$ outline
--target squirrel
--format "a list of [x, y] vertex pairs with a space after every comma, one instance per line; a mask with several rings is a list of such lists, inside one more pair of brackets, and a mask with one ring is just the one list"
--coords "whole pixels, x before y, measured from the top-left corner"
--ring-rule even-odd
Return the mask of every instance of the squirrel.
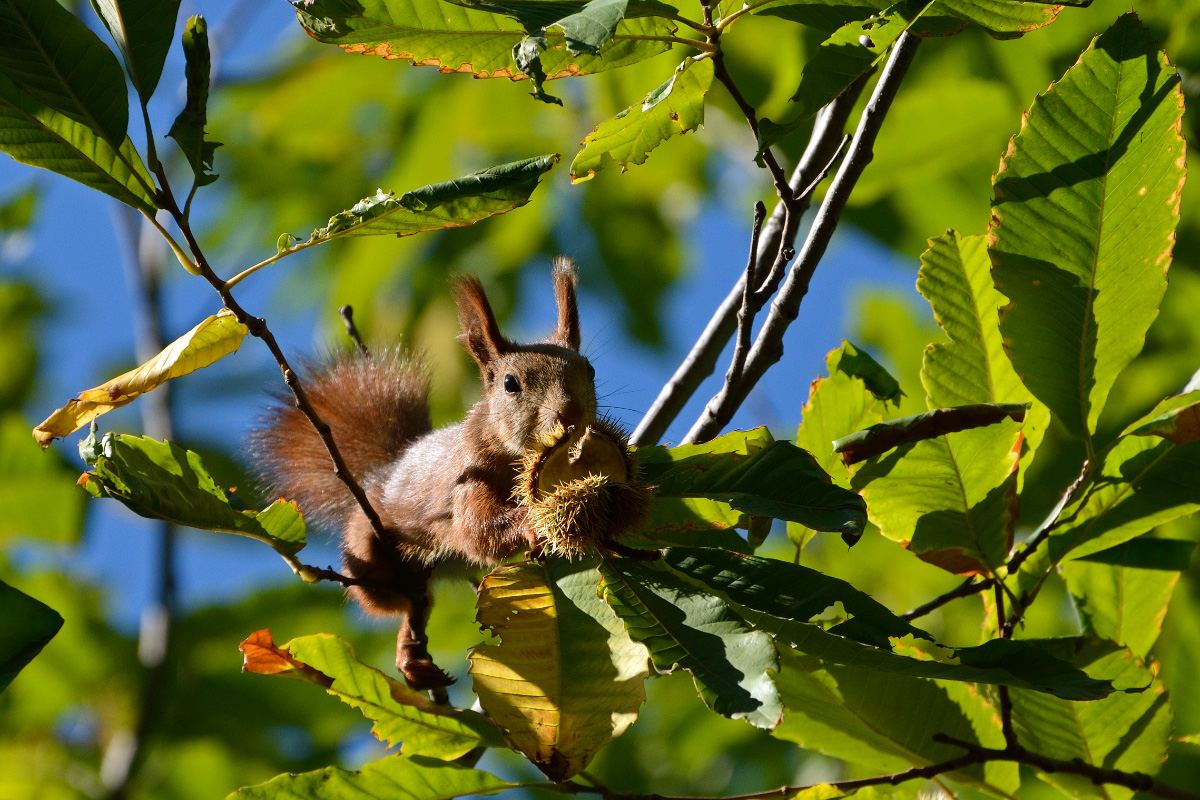
[[558, 323], [552, 335], [538, 343], [518, 344], [503, 336], [481, 283], [472, 275], [456, 277], [452, 286], [462, 332], [458, 338], [479, 367], [483, 394], [460, 422], [434, 430], [428, 408], [429, 375], [417, 355], [398, 347], [369, 356], [349, 351], [307, 370], [303, 380], [311, 405], [331, 429], [333, 439], [383, 523], [383, 537], [377, 536], [364, 513], [340, 479], [315, 428], [298, 409], [281, 401], [268, 409], [263, 425], [250, 436], [258, 474], [273, 491], [296, 501], [309, 518], [340, 531], [343, 571], [358, 583], [347, 590], [367, 613], [402, 617], [397, 639], [396, 666], [411, 687], [424, 690], [454, 683], [431, 659], [425, 629], [431, 606], [429, 582], [434, 569], [451, 561], [490, 568], [527, 546], [536, 554], [542, 549], [524, 508], [512, 496], [525, 447], [554, 429], [586, 428], [597, 418], [593, 367], [581, 353], [575, 272], [569, 259], [556, 260], [552, 271]]

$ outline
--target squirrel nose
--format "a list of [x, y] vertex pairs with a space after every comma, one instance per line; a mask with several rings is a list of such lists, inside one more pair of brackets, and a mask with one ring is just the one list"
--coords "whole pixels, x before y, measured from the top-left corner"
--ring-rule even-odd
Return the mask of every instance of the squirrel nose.
[[583, 404], [576, 399], [572, 398], [558, 411], [558, 419], [565, 429], [569, 429], [582, 424], [585, 420], [585, 410]]

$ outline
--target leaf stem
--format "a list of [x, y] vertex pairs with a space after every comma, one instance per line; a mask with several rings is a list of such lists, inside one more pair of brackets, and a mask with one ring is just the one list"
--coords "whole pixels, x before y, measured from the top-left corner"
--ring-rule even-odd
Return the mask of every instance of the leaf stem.
[[225, 289], [231, 289], [243, 280], [259, 270], [274, 263], [283, 258], [318, 244], [331, 240], [333, 236], [323, 239], [299, 243], [290, 248], [279, 252], [247, 268], [225, 281], [223, 285]]
[[901, 618], [907, 621], [911, 621], [926, 615], [946, 604], [956, 599], [972, 596], [986, 590], [995, 581], [991, 577], [977, 582], [973, 576], [968, 578], [956, 588], [939, 596], [928, 602], [902, 615]]

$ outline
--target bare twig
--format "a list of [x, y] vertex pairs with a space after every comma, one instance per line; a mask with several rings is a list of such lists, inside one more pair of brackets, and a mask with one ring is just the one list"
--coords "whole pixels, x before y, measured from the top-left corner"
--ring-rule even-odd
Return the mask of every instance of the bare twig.
[[344, 305], [339, 308], [339, 313], [344, 322], [346, 333], [351, 339], [362, 356], [369, 359], [371, 356], [369, 349], [362, 339], [354, 322], [352, 305]]
[[183, 216], [172, 194], [164, 172], [160, 167], [158, 177], [163, 188], [159, 195], [160, 204], [169, 212], [183, 234], [200, 273], [217, 292], [226, 308], [249, 330], [250, 334], [264, 342], [280, 367], [284, 380], [295, 399], [295, 406], [313, 425], [331, 458], [335, 474], [348, 488], [370, 523], [376, 536], [383, 540], [385, 533], [381, 520], [357, 480], [348, 467], [335, 442], [328, 424], [323, 421], [313, 407], [301, 383], [264, 319], [252, 316], [242, 308], [233, 296], [226, 282], [217, 276], [209, 264], [193, 234], [188, 220]]
[[[650, 410], [640, 422], [631, 439], [634, 445], [649, 445], [657, 443], [703, 381], [712, 373], [721, 352], [736, 329], [736, 314], [743, 299], [744, 273], [716, 311], [689, 353], [660, 392]], [[792, 174], [789, 182], [795, 194], [808, 186], [835, 154], [848, 118], [869, 77], [864, 75], [818, 113], [806, 150]], [[798, 198], [785, 224], [785, 204], [780, 200], [763, 227], [759, 244], [756, 268], [759, 273], [757, 280], [761, 283], [765, 266], [779, 252], [782, 242], [791, 247], [795, 239], [801, 216], [808, 207], [808, 199]]]
[[901, 618], [907, 621], [911, 621], [926, 615], [946, 604], [956, 599], [967, 597], [982, 592], [992, 585], [993, 579], [989, 578], [976, 582], [974, 576], [967, 579], [954, 589], [941, 595], [926, 603], [902, 615]]
[[[1013, 708], [1009, 687], [1001, 685], [998, 690], [1002, 729], [1007, 750], [1015, 750], [1019, 745], [1013, 723]], [[1011, 638], [1012, 628], [1005, 619], [1005, 594], [1003, 582], [997, 579], [994, 583], [995, 592], [994, 599], [996, 608], [997, 628], [1002, 638]]]
[[754, 208], [749, 254], [742, 283], [743, 288], [742, 301], [737, 314], [737, 332], [733, 356], [726, 377], [727, 381], [735, 379], [740, 374], [746, 354], [750, 346], [753, 320], [763, 303], [759, 302], [755, 281], [760, 233], [766, 214], [764, 203], [756, 202]]
[[843, 161], [818, 212], [798, 257], [771, 307], [750, 353], [742, 376], [737, 382], [725, 385], [710, 402], [684, 439], [688, 443], [713, 438], [726, 425], [749, 392], [770, 366], [778, 362], [783, 356], [783, 336], [790, 323], [796, 319], [813, 274], [829, 243], [851, 192], [873, 155], [873, 145], [891, 104], [922, 40], [905, 32], [898, 39], [862, 116], [849, 152]]
[[[756, 112], [741, 93], [727, 69], [724, 62], [723, 53], [718, 49], [712, 56], [714, 67], [714, 77], [724, 85], [745, 117], [758, 145], [762, 143]], [[778, 162], [770, 147], [762, 147], [762, 161], [770, 173], [777, 193], [786, 206], [794, 199], [794, 191], [790, 184], [786, 173]], [[707, 14], [711, 15], [711, 10], [706, 10]]]

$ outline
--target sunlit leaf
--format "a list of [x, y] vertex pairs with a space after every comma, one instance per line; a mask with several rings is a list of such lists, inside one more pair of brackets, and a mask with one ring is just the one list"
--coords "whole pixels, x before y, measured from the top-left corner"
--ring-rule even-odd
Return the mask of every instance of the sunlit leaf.
[[113, 147], [120, 147], [125, 140], [128, 117], [128, 101], [124, 75], [116, 58], [94, 33], [58, 3], [41, 0], [3, 0], [0, 4], [0, 73], [38, 102], [29, 105], [36, 108], [39, 104], [81, 123]]
[[172, 41], [180, 0], [91, 0], [92, 6], [109, 31], [118, 47], [133, 85], [144, 103], [154, 94]]
[[601, 124], [584, 139], [583, 147], [571, 164], [572, 181], [579, 182], [590, 179], [603, 167], [606, 155], [624, 171], [631, 164], [643, 164], [652, 150], [672, 136], [694, 131], [704, 121], [704, 99], [712, 83], [714, 69], [712, 60], [685, 59], [666, 82], [648, 94], [640, 104], [634, 105]]
[[1083, 632], [1127, 646], [1134, 655], [1144, 658], [1159, 636], [1173, 591], [1179, 579], [1179, 572], [1155, 569], [1144, 569], [1078, 560], [1064, 563], [1060, 571], [1079, 612]]
[[210, 185], [218, 176], [212, 173], [214, 153], [221, 143], [206, 140], [207, 108], [210, 78], [210, 56], [206, 23], [204, 17], [195, 16], [188, 18], [182, 38], [187, 86], [185, 105], [173, 123], [168, 135], [175, 140], [184, 154], [196, 177], [196, 186]]
[[598, 751], [635, 721], [645, 697], [643, 682], [649, 674], [646, 648], [631, 639], [615, 614], [597, 595], [600, 576], [591, 562], [571, 563], [555, 559], [543, 564], [528, 563], [501, 567], [486, 576], [480, 590], [478, 622], [501, 638], [499, 645], [477, 645], [469, 655], [474, 688], [490, 717], [505, 730], [507, 739], [553, 780], [566, 780], [584, 768]]
[[955, 17], [978, 25], [997, 38], [1013, 38], [1049, 24], [1054, 21], [1064, 5], [1088, 5], [1092, 0], [1077, 0], [1056, 4], [1046, 2], [1022, 0], [937, 0], [926, 14], [933, 17], [942, 16]]
[[922, 414], [882, 422], [833, 442], [833, 450], [840, 455], [847, 465], [852, 465], [884, 453], [900, 445], [932, 439], [963, 431], [992, 425], [1008, 420], [1022, 422], [1028, 409], [1025, 403], [985, 403], [951, 408], [938, 408]]
[[331, 767], [305, 773], [280, 775], [265, 783], [240, 789], [228, 796], [227, 800], [294, 800], [299, 797], [314, 800], [343, 800], [349, 796], [363, 800], [442, 800], [469, 795], [491, 795], [519, 785], [506, 782], [486, 772], [421, 756], [392, 755], [365, 765], [360, 770], [352, 771]]
[[44, 449], [56, 438], [69, 435], [101, 415], [131, 402], [144, 393], [152, 390], [168, 380], [185, 375], [208, 366], [239, 348], [248, 331], [247, 327], [236, 320], [231, 312], [223, 310], [217, 314], [208, 317], [187, 333], [177, 339], [153, 358], [135, 369], [118, 376], [100, 386], [85, 391], [52, 414], [34, 429], [33, 436]]
[[1041, 442], [1049, 422], [1049, 411], [1030, 394], [1017, 375], [1005, 351], [1000, 331], [998, 309], [1007, 301], [993, 286], [985, 236], [960, 237], [954, 230], [929, 241], [929, 249], [924, 253], [916, 288], [930, 301], [936, 320], [950, 338], [950, 343], [935, 343], [926, 349], [921, 374], [931, 408], [941, 408], [986, 403], [1029, 403], [1022, 428], [1026, 450], [1022, 456], [1022, 476]]
[[688, 445], [672, 448], [643, 448], [638, 451], [644, 479], [656, 488], [656, 494], [671, 497], [706, 497], [722, 501], [749, 514], [798, 522], [818, 530], [839, 532], [850, 544], [858, 539], [866, 522], [862, 498], [834, 484], [809, 454], [787, 442], [773, 442], [764, 428], [753, 431], [727, 434], [702, 445]]
[[374, 722], [372, 733], [391, 748], [399, 744], [401, 753], [452, 760], [478, 747], [503, 746], [499, 732], [477, 713], [436, 704], [426, 695], [360, 662], [348, 642], [328, 634], [318, 634], [296, 638], [281, 646], [273, 643], [269, 630], [259, 630], [238, 646], [244, 654], [244, 670], [251, 672], [301, 680], [322, 686], [331, 695], [359, 710]]
[[1200, 390], [1193, 390], [1163, 400], [1150, 412], [1142, 418], [1128, 426], [1120, 435], [1149, 436], [1156, 436], [1170, 441], [1177, 445], [1187, 444], [1200, 440]]
[[350, 209], [334, 215], [324, 227], [314, 230], [305, 245], [317, 244], [345, 236], [387, 235], [406, 236], [423, 232], [465, 226], [494, 215], [505, 213], [526, 204], [541, 178], [559, 160], [557, 155], [547, 155], [492, 167], [452, 181], [426, 186], [397, 197], [391, 192], [378, 191], [375, 196], [364, 199]]
[[777, 657], [769, 636], [753, 630], [719, 598], [686, 581], [661, 566], [622, 559], [605, 559], [600, 563], [601, 594], [620, 617], [633, 639], [646, 645], [655, 668], [662, 674], [686, 668], [692, 675], [701, 697], [712, 710], [725, 716], [748, 721], [758, 727], [770, 728], [777, 724], [781, 710], [778, 695], [767, 671], [776, 669]]
[[263, 511], [238, 510], [206, 470], [198, 454], [171, 443], [141, 437], [108, 433], [98, 444], [90, 437], [81, 444], [81, 452], [94, 468], [80, 479], [80, 484], [95, 497], [113, 497], [141, 516], [166, 520], [187, 526], [248, 536], [267, 543], [295, 566], [290, 558], [305, 546], [305, 526], [302, 514], [293, 502], [279, 498]]
[[[1016, 733], [1023, 745], [1046, 757], [1065, 760], [1079, 759], [1086, 764], [1153, 775], [1161, 769], [1173, 723], [1171, 704], [1163, 686], [1150, 669], [1127, 651], [1100, 640], [1086, 638], [1045, 643], [1061, 649], [1060, 654], [1095, 676], [1112, 680], [1120, 688], [1139, 689], [1131, 693], [1116, 692], [1105, 699], [1086, 703], [1066, 701], [1045, 695], [1013, 690], [1012, 695]], [[1082, 776], [1057, 773], [1039, 775], [1072, 797], [1111, 800], [1130, 797], [1130, 790], [1110, 785], [1101, 788]]]
[[4, 690], [16, 676], [42, 649], [63, 625], [63, 619], [57, 612], [35, 599], [0, 581], [0, 693]]
[[[469, 72], [478, 77], [521, 77], [512, 59], [512, 50], [527, 35], [521, 24], [502, 14], [444, 3], [439, 0], [363, 0], [352, 4], [339, 0], [295, 0], [298, 20], [308, 35], [319, 41], [337, 45], [350, 52], [412, 61], [416, 65], [437, 66], [441, 72]], [[545, 31], [548, 48], [540, 58], [547, 79], [593, 72], [631, 64], [666, 51], [671, 43], [636, 37], [664, 37], [674, 32], [674, 25], [659, 17], [642, 17], [621, 20], [612, 39], [595, 55], [572, 56], [565, 48], [566, 38], [560, 29]]]
[[903, 544], [919, 557], [957, 574], [989, 573], [1005, 562], [1011, 545], [1015, 516], [1015, 483], [1021, 443], [1020, 424], [1006, 420], [988, 427], [954, 433], [901, 446], [862, 464], [852, 476], [852, 486], [866, 498], [869, 516], [883, 534]]
[[153, 181], [128, 136], [115, 148], [85, 124], [51, 108], [26, 92], [0, 72], [0, 149], [19, 162], [53, 171], [113, 197], [135, 208], [151, 211], [155, 208]]
[[1183, 571], [1188, 569], [1197, 547], [1197, 542], [1185, 540], [1157, 538], [1150, 536], [1142, 536], [1104, 550], [1076, 559], [1082, 561], [1148, 570]]
[[1016, 369], [1028, 387], [1074, 435], [1090, 438], [1116, 377], [1139, 352], [1165, 292], [1184, 173], [1184, 142], [1180, 132], [1182, 101], [1178, 75], [1133, 14], [1125, 14], [1109, 31], [1097, 38], [1065, 76], [1035, 101], [998, 170], [989, 240], [995, 284], [1011, 301], [1002, 311], [1000, 327]]

